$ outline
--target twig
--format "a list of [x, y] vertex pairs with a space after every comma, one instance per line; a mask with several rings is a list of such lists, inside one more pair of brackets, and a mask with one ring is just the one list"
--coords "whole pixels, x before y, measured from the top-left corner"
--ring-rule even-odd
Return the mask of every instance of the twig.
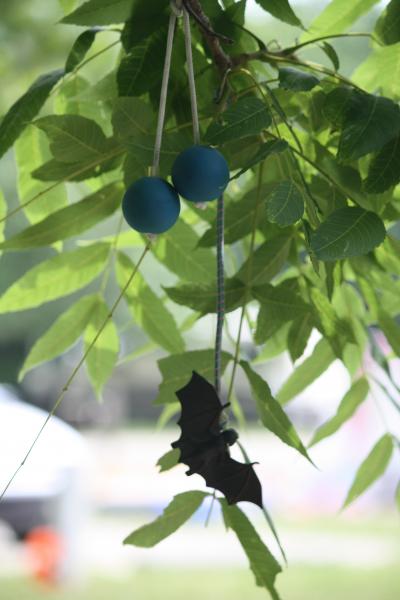
[[232, 67], [232, 62], [231, 58], [223, 49], [219, 38], [215, 33], [208, 17], [203, 10], [199, 0], [185, 0], [185, 5], [187, 9], [193, 16], [200, 25], [203, 36], [207, 42], [215, 63], [220, 71], [223, 73]]

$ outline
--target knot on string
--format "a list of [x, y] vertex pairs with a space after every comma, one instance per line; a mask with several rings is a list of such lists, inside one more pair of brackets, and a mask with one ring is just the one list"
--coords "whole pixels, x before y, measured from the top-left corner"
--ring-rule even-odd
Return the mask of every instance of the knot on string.
[[177, 18], [178, 18], [182, 17], [183, 13], [183, 0], [170, 0], [170, 6], [171, 10]]

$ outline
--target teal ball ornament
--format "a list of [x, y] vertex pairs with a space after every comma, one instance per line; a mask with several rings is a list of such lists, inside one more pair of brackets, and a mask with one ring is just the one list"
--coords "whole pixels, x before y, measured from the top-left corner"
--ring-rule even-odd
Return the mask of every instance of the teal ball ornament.
[[179, 197], [175, 189], [166, 181], [159, 177], [152, 176], [150, 177], [142, 177], [127, 188], [122, 201], [122, 209], [124, 217], [128, 224], [138, 232], [156, 234], [163, 233], [172, 227], [178, 219], [180, 211], [180, 202]]
[[172, 167], [172, 179], [174, 186], [180, 195], [187, 200], [195, 202], [206, 202], [218, 198], [225, 190], [229, 182], [229, 170], [227, 162], [221, 153], [217, 150], [207, 146], [199, 145], [195, 145], [188, 148], [178, 155]]

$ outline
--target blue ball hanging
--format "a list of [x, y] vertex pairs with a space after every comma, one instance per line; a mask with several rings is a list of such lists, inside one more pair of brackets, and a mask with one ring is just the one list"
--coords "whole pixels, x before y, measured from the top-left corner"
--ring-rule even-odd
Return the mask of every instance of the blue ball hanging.
[[172, 180], [175, 187], [179, 194], [184, 198], [190, 201], [197, 202], [204, 202], [216, 199], [223, 193], [229, 182], [229, 169], [226, 160], [218, 150], [207, 146], [197, 145], [188, 148], [178, 155], [172, 167]]
[[164, 232], [172, 227], [178, 218], [180, 211], [180, 202], [178, 194], [175, 190], [168, 182], [161, 178], [153, 176], [151, 177], [143, 177], [138, 180], [128, 187], [123, 197], [122, 206], [123, 215], [130, 226], [137, 231], [144, 233], [160, 234]]

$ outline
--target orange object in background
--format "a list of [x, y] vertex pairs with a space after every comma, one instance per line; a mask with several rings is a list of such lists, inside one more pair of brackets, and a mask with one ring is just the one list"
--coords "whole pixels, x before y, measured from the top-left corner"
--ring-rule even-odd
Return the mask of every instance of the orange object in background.
[[40, 526], [30, 531], [25, 538], [25, 542], [28, 554], [29, 568], [35, 579], [41, 582], [51, 584], [57, 583], [60, 573], [60, 567], [63, 559], [64, 551], [63, 543], [61, 535], [54, 529], [46, 526]]

